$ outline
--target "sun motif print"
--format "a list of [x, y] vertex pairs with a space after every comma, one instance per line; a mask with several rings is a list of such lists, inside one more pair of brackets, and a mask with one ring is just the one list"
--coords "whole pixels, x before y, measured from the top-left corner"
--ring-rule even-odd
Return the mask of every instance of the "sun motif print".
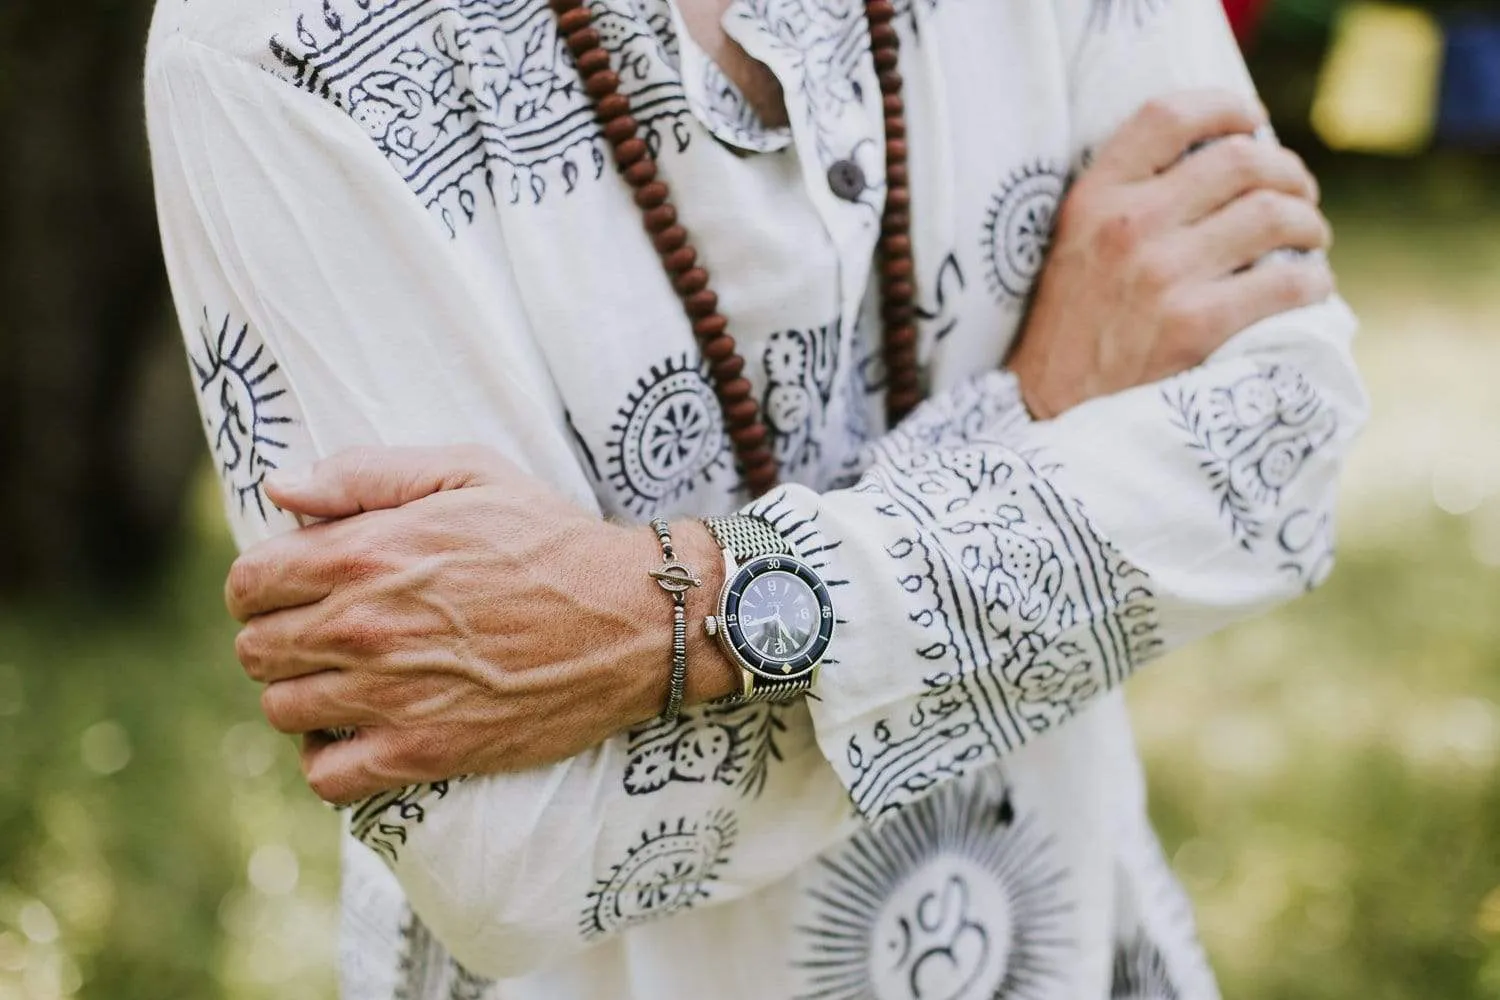
[[241, 515], [253, 512], [263, 521], [268, 517], [268, 502], [261, 488], [266, 475], [278, 468], [278, 462], [289, 446], [288, 430], [296, 421], [291, 415], [285, 378], [264, 344], [247, 323], [236, 323], [228, 316], [214, 324], [205, 308], [196, 346], [190, 346], [189, 354], [205, 428], [217, 470]]

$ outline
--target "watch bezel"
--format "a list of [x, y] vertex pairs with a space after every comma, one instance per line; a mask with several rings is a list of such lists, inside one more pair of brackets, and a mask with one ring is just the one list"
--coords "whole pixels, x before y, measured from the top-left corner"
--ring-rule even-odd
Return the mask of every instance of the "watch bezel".
[[[827, 586], [814, 570], [800, 559], [790, 555], [773, 554], [754, 557], [738, 567], [723, 588], [718, 606], [721, 641], [743, 668], [760, 678], [775, 681], [793, 681], [803, 679], [814, 672], [831, 644], [836, 618]], [[783, 572], [794, 576], [809, 586], [819, 607], [819, 628], [816, 636], [804, 652], [789, 660], [777, 660], [760, 654], [747, 640], [739, 623], [738, 609], [745, 590], [753, 580], [769, 572]]]

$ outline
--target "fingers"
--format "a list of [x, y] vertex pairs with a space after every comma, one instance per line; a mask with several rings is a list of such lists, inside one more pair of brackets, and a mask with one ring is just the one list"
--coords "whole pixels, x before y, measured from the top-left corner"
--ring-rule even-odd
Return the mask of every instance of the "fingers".
[[297, 735], [365, 725], [373, 721], [372, 714], [361, 703], [356, 679], [344, 672], [326, 671], [270, 684], [262, 690], [261, 703], [262, 711], [270, 725], [280, 732]]
[[1235, 133], [1251, 133], [1266, 123], [1265, 112], [1253, 98], [1227, 90], [1205, 89], [1184, 92], [1153, 99], [1127, 120], [1101, 149], [1092, 169], [1125, 181], [1147, 179], [1177, 162], [1192, 145]]
[[492, 482], [510, 470], [510, 464], [493, 451], [473, 445], [445, 447], [365, 448], [348, 449], [320, 462], [301, 475], [277, 473], [265, 479], [266, 494], [282, 509], [306, 516], [327, 519], [347, 517], [367, 511], [398, 507], [438, 492]]
[[348, 525], [335, 523], [317, 525], [263, 542], [246, 551], [232, 565], [225, 584], [225, 603], [231, 615], [243, 623], [256, 615], [314, 603], [327, 597], [341, 580], [360, 567], [355, 564], [361, 556], [351, 544], [353, 533]]
[[392, 730], [372, 728], [361, 730], [348, 740], [330, 740], [321, 734], [311, 734], [304, 738], [302, 757], [303, 772], [309, 786], [321, 799], [334, 804], [350, 804], [383, 792], [397, 789], [429, 779], [415, 771], [403, 771], [388, 762], [401, 759], [397, 734]]
[[268, 684], [321, 672], [346, 669], [354, 658], [350, 655], [356, 644], [340, 633], [350, 630], [338, 614], [322, 603], [257, 616], [241, 629], [235, 640], [236, 655], [248, 676], [257, 683]]
[[1262, 320], [1281, 313], [1322, 302], [1332, 295], [1335, 287], [1332, 272], [1321, 255], [1298, 258], [1273, 258], [1247, 270], [1202, 286], [1186, 312], [1195, 317], [1193, 337], [1196, 341], [1193, 349], [1204, 359], [1234, 335]]
[[1184, 235], [1184, 243], [1193, 274], [1218, 278], [1254, 264], [1271, 251], [1279, 249], [1318, 250], [1326, 248], [1331, 241], [1331, 229], [1322, 214], [1309, 201], [1278, 192], [1259, 190], [1244, 196], [1190, 227]]
[[1299, 156], [1275, 143], [1238, 135], [1225, 138], [1185, 158], [1150, 183], [1162, 190], [1164, 201], [1170, 204], [1177, 221], [1185, 223], [1196, 222], [1254, 190], [1275, 191], [1316, 204], [1319, 197], [1318, 185]]

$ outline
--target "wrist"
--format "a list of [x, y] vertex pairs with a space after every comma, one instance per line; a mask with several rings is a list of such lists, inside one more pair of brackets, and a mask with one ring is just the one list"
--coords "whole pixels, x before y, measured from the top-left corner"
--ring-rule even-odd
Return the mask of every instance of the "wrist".
[[1021, 400], [1032, 419], [1040, 421], [1052, 419], [1063, 410], [1054, 405], [1046, 388], [1045, 360], [1037, 357], [1034, 352], [1027, 349], [1027, 343], [1025, 339], [1004, 365], [1016, 379]]
[[717, 613], [717, 605], [725, 583], [723, 551], [702, 522], [696, 519], [675, 522], [672, 526], [673, 541], [680, 558], [698, 577], [703, 585], [686, 592], [688, 620], [687, 686], [684, 704], [692, 705], [733, 695], [742, 689], [740, 669], [731, 661], [718, 641], [707, 633], [704, 619]]
[[[621, 598], [634, 624], [611, 673], [611, 683], [627, 693], [628, 715], [627, 726], [660, 716], [667, 703], [672, 665], [672, 597], [648, 574], [662, 565], [662, 548], [654, 531], [648, 526], [621, 528], [619, 544], [611, 546], [605, 577], [621, 580]], [[687, 620], [687, 675], [683, 705], [693, 705], [732, 694], [740, 689], [740, 674], [714, 638], [708, 635], [703, 620], [713, 613], [724, 583], [723, 553], [704, 525], [697, 520], [680, 520], [670, 526], [676, 560], [686, 566], [701, 583], [684, 591]]]

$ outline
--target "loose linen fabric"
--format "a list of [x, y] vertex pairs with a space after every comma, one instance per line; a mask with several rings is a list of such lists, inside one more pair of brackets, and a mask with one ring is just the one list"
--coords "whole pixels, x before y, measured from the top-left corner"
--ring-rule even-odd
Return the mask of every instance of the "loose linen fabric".
[[[609, 998], [977, 998], [1183, 1000], [1217, 995], [1185, 906], [1146, 821], [1139, 768], [1118, 686], [1149, 658], [1311, 587], [1329, 571], [1335, 473], [1366, 406], [1348, 351], [1354, 321], [1338, 300], [1257, 324], [1192, 372], [1031, 422], [1000, 365], [1041, 268], [1059, 198], [1096, 146], [1149, 97], [1196, 85], [1249, 86], [1216, 0], [911, 0], [899, 5], [923, 357], [932, 399], [897, 429], [883, 426], [878, 310], [871, 273], [885, 183], [879, 97], [860, 0], [735, 0], [723, 26], [780, 79], [792, 125], [769, 130], [689, 37], [669, 0], [591, 0], [599, 28], [743, 352], [789, 485], [745, 506], [706, 369], [543, 0], [161, 0], [149, 48], [148, 108], [166, 254], [205, 425], [242, 545], [295, 527], [263, 497], [262, 477], [353, 445], [485, 442], [600, 513], [631, 519], [748, 510], [768, 518], [830, 582], [840, 622], [816, 697], [800, 704], [691, 709], [675, 724], [646, 724], [551, 769], [430, 784], [373, 799], [348, 813], [342, 971], [349, 1000], [605, 1000]], [[670, 611], [662, 602], [664, 687]]]

